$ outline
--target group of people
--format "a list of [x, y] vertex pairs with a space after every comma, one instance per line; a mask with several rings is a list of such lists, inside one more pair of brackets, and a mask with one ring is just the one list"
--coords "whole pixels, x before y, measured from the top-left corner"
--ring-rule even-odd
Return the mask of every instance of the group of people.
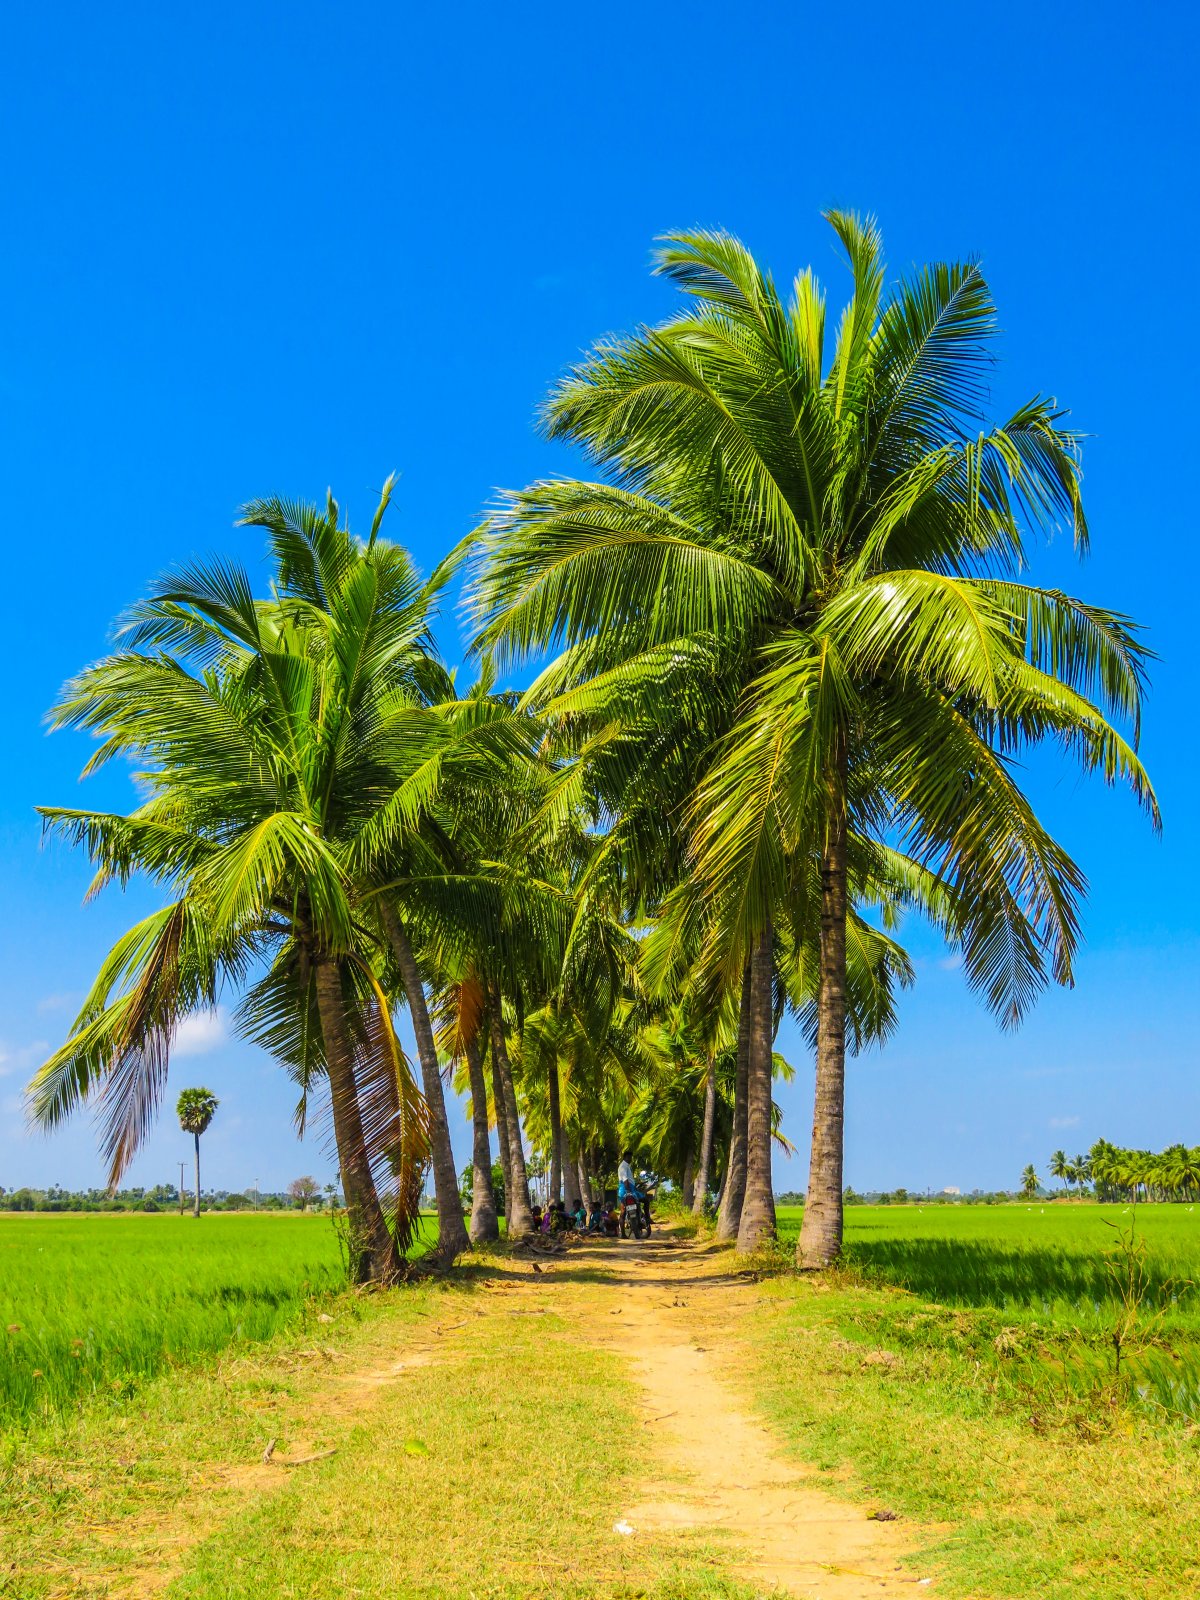
[[605, 1199], [588, 1203], [581, 1199], [574, 1210], [568, 1210], [563, 1201], [552, 1201], [544, 1210], [536, 1204], [531, 1208], [535, 1229], [544, 1234], [571, 1232], [617, 1237], [620, 1233], [622, 1203], [633, 1197], [642, 1205], [646, 1204], [645, 1190], [635, 1177], [629, 1152], [624, 1152], [618, 1168], [618, 1190], [616, 1203]]
[[620, 1228], [620, 1209], [614, 1204], [602, 1201], [589, 1207], [581, 1200], [574, 1211], [568, 1210], [563, 1201], [554, 1201], [543, 1210], [536, 1204], [531, 1208], [535, 1229], [544, 1234], [571, 1232], [617, 1236]]

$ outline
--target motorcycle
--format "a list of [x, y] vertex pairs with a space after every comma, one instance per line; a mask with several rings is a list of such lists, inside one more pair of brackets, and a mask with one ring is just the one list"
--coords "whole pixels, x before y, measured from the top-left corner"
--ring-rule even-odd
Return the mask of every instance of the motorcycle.
[[628, 1238], [631, 1232], [635, 1239], [648, 1238], [652, 1232], [650, 1205], [655, 1193], [653, 1189], [643, 1188], [640, 1199], [637, 1195], [627, 1195], [621, 1201], [620, 1234], [622, 1238]]

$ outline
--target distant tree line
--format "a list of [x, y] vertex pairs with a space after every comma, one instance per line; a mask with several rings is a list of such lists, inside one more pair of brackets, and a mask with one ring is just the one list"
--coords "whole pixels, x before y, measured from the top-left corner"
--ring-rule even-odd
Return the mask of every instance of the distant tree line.
[[[1005, 1204], [1025, 1195], [1028, 1191], [986, 1191], [978, 1188], [965, 1193], [909, 1191], [902, 1186], [890, 1191], [872, 1191], [858, 1192], [848, 1186], [843, 1192], [843, 1206], [918, 1204], [922, 1206], [979, 1205]], [[806, 1201], [803, 1192], [787, 1191], [775, 1195], [777, 1204], [784, 1206], [801, 1205]]]
[[[113, 1192], [103, 1187], [74, 1191], [55, 1185], [45, 1188], [20, 1187], [11, 1189], [0, 1187], [0, 1211], [19, 1212], [156, 1212], [177, 1210], [181, 1204], [179, 1186], [163, 1184], [149, 1188], [133, 1187]], [[331, 1196], [331, 1185], [321, 1192], [312, 1178], [295, 1179], [284, 1192], [259, 1192], [256, 1197], [253, 1188], [242, 1192], [218, 1190], [201, 1195], [201, 1210], [217, 1212], [234, 1212], [255, 1209], [266, 1211], [305, 1209], [324, 1205]]]

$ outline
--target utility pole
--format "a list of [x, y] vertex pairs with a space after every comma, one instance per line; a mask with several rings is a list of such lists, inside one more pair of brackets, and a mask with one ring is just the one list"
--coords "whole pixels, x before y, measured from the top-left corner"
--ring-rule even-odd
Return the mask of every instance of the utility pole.
[[184, 1162], [180, 1161], [179, 1166], [180, 1170], [179, 1191], [179, 1209], [181, 1217], [184, 1213]]

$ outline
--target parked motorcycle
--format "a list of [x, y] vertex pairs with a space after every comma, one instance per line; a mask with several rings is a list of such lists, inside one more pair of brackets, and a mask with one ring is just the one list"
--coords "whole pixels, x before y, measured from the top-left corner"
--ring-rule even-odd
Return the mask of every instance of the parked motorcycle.
[[653, 1189], [643, 1188], [641, 1198], [628, 1194], [621, 1202], [620, 1234], [622, 1238], [628, 1238], [632, 1234], [635, 1239], [649, 1238], [651, 1231], [651, 1215], [650, 1206], [655, 1193]]

